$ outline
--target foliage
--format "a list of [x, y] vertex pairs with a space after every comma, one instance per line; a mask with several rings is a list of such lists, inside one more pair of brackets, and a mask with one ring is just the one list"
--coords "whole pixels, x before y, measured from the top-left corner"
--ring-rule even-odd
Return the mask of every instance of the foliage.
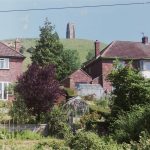
[[59, 140], [55, 141], [57, 140], [51, 140], [53, 141], [44, 142], [40, 142], [35, 146], [35, 150], [43, 150], [47, 149], [58, 150], [69, 150], [69, 147], [65, 146], [65, 143], [62, 141], [57, 141]]
[[91, 150], [89, 149], [93, 150], [91, 149], [95, 150], [99, 150], [100, 148], [100, 140], [98, 136], [99, 135], [94, 134], [96, 133], [88, 132], [81, 132], [77, 133], [74, 137], [72, 137], [69, 143], [69, 145], [71, 149], [79, 150], [83, 149], [81, 150]]
[[75, 136], [70, 139], [69, 144], [69, 145], [71, 149], [79, 150], [83, 149], [81, 150], [123, 150], [123, 149], [122, 145], [117, 144], [117, 143], [110, 138], [105, 139], [107, 138], [100, 137], [94, 133], [90, 132], [80, 132], [75, 135]]
[[4, 123], [8, 122], [11, 118], [9, 114], [8, 113], [11, 106], [11, 102], [7, 101], [0, 100], [0, 123]]
[[23, 130], [25, 131], [16, 132], [15, 135], [15, 139], [20, 139], [33, 140], [37, 140], [42, 138], [42, 136], [40, 134], [33, 131], [27, 130]]
[[27, 49], [27, 52], [32, 53], [33, 53], [34, 49], [35, 48], [31, 47]]
[[108, 79], [111, 83], [114, 89], [112, 93], [113, 93], [114, 96], [113, 97], [114, 102], [112, 106], [112, 116], [116, 116], [121, 110], [125, 111], [129, 111], [131, 107], [132, 106], [136, 104], [142, 104], [149, 103], [150, 101], [150, 80], [148, 80], [141, 76], [141, 74], [136, 70], [131, 67], [131, 64], [129, 64], [124, 67], [123, 66], [117, 67], [117, 65], [114, 66], [115, 69], [109, 74]]
[[56, 71], [57, 79], [61, 80], [79, 67], [78, 55], [77, 51], [67, 50], [63, 51], [63, 46], [60, 42], [59, 37], [56, 31], [55, 32], [55, 28], [46, 18], [46, 20], [43, 27], [40, 28], [40, 39], [39, 39], [35, 48], [32, 53], [32, 61], [42, 66], [44, 66], [50, 64], [54, 64], [56, 67]]
[[80, 118], [80, 121], [83, 128], [85, 128], [85, 130], [89, 131], [93, 131], [98, 132], [98, 124], [102, 116], [100, 116], [102, 115], [95, 112], [94, 112], [90, 114], [86, 114]]
[[55, 70], [53, 65], [51, 65], [40, 67], [40, 66], [36, 64], [32, 64], [24, 74], [23, 72], [23, 75], [19, 77], [18, 82], [16, 86], [15, 91], [19, 93], [19, 94], [23, 99], [28, 109], [32, 114], [37, 115], [38, 119], [41, 113], [45, 113], [50, 110], [51, 106], [52, 106], [59, 95], [63, 93], [62, 92], [59, 88], [59, 84], [57, 80], [55, 78]]
[[23, 54], [25, 51], [26, 50], [24, 46], [22, 46], [19, 50], [19, 52]]
[[148, 104], [149, 105], [138, 106], [138, 105], [133, 107], [129, 112], [124, 112], [119, 114], [117, 120], [116, 118], [112, 124], [111, 123], [111, 128], [113, 131], [113, 135], [114, 139], [115, 139], [119, 142], [130, 142], [130, 140], [138, 141], [139, 140], [139, 136], [142, 131], [146, 131], [146, 132], [150, 133], [150, 105]]
[[94, 49], [93, 51], [89, 51], [86, 57], [86, 60], [89, 61], [93, 59], [94, 57]]
[[60, 107], [56, 106], [54, 106], [51, 111], [48, 115], [48, 117], [49, 131], [50, 135], [60, 138], [69, 138], [67, 137], [71, 136], [71, 130], [68, 124], [67, 123], [67, 116], [65, 112]]
[[64, 88], [65, 91], [68, 97], [69, 98], [77, 95], [76, 91], [74, 89], [68, 88]]
[[84, 96], [84, 99], [87, 101], [95, 101], [96, 99], [95, 98], [95, 94], [92, 94]]
[[63, 71], [62, 71], [60, 75], [61, 77], [61, 79], [63, 79], [67, 76], [71, 74], [72, 72], [76, 70], [80, 67], [79, 56], [78, 52], [75, 50], [64, 50], [62, 54], [62, 62], [61, 66]]
[[24, 99], [20, 98], [22, 97], [16, 94], [15, 99], [12, 103], [12, 105], [10, 109], [9, 113], [11, 116], [14, 123], [22, 123], [20, 124], [27, 123], [34, 123], [35, 121], [35, 117], [29, 113], [29, 111], [25, 103]]
[[22, 139], [27, 140], [27, 139], [31, 140], [35, 140], [43, 138], [42, 137], [40, 134], [29, 130], [19, 131], [11, 131], [11, 132], [6, 129], [1, 129], [0, 132], [0, 139], [14, 139], [12, 138], [17, 139]]

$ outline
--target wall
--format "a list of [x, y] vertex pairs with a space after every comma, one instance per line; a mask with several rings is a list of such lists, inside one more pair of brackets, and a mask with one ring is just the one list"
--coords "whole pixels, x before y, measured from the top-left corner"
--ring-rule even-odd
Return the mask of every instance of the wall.
[[15, 59], [11, 58], [9, 64], [9, 69], [2, 69], [4, 70], [0, 69], [0, 81], [15, 82], [17, 80], [18, 76], [20, 76], [22, 72], [22, 65], [23, 59]]
[[110, 82], [108, 80], [107, 82], [107, 77], [110, 72], [112, 71], [113, 67], [113, 60], [102, 60], [102, 68], [103, 72], [102, 77], [102, 85], [105, 91], [107, 89], [108, 92], [112, 91], [112, 87]]
[[90, 83], [92, 80], [92, 78], [83, 71], [79, 69], [80, 70], [78, 70], [73, 73], [67, 78], [61, 82], [64, 86], [70, 88], [75, 89], [75, 83]]
[[48, 125], [46, 124], [12, 124], [8, 125], [10, 124], [7, 124], [3, 125], [5, 124], [0, 124], [0, 129], [4, 129], [4, 128], [11, 132], [16, 131], [21, 131], [28, 130], [39, 133], [42, 135], [47, 136], [48, 134]]
[[78, 89], [77, 87], [77, 92], [79, 96], [83, 96], [92, 95], [97, 99], [99, 99], [104, 95], [104, 91], [101, 85], [99, 84], [79, 84]]

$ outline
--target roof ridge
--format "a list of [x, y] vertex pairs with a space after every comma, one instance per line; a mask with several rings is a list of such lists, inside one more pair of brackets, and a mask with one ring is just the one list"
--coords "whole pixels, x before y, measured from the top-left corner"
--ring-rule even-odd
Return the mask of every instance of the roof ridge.
[[102, 50], [100, 56], [103, 56], [106, 52], [106, 50], [108, 50], [118, 41], [112, 41], [107, 47]]
[[26, 57], [24, 55], [12, 48], [5, 44], [6, 43], [1, 42], [0, 43], [4, 45], [10, 49], [17, 53], [23, 57]]

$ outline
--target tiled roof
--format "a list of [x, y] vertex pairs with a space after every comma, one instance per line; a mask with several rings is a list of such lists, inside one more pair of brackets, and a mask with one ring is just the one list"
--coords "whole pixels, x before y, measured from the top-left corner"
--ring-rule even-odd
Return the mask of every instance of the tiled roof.
[[137, 59], [150, 58], [150, 44], [145, 44], [141, 42], [137, 42], [123, 41], [115, 41], [111, 43], [111, 44], [101, 51], [101, 57], [104, 58], [114, 58], [131, 59]]
[[8, 47], [8, 46], [1, 42], [0, 43], [0, 57], [10, 57], [21, 58], [25, 58], [23, 55], [12, 48]]

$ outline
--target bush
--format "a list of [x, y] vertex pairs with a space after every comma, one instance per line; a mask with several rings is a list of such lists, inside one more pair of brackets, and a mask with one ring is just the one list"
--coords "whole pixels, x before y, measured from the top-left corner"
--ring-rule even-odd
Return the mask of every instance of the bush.
[[67, 98], [69, 98], [77, 95], [76, 91], [74, 89], [68, 88], [64, 88], [65, 92], [67, 96]]
[[111, 128], [113, 132], [113, 137], [119, 142], [130, 142], [130, 140], [138, 141], [139, 140], [139, 136], [142, 131], [148, 131], [146, 132], [150, 133], [150, 105], [145, 105], [141, 106], [135, 106], [128, 112], [124, 112], [117, 116], [119, 117], [111, 124]]
[[92, 131], [96, 131], [97, 133], [98, 128], [98, 124], [101, 118], [101, 115], [95, 112], [94, 112], [90, 114], [87, 114], [81, 117], [80, 120], [82, 127], [86, 128], [85, 129], [85, 130], [90, 131], [91, 130]]
[[59, 107], [58, 106], [54, 106], [51, 111], [48, 115], [48, 117], [49, 131], [50, 135], [55, 136], [59, 138], [68, 138], [71, 134], [71, 129], [69, 125], [67, 123], [67, 116], [65, 112]]
[[117, 143], [110, 138], [105, 138], [101, 137], [101, 138], [97, 135], [95, 133], [89, 132], [80, 132], [75, 135], [75, 136], [70, 139], [69, 144], [70, 148], [76, 150], [123, 150], [123, 149], [122, 145], [117, 144]]
[[12, 118], [13, 118], [13, 122], [18, 123], [22, 123], [20, 124], [25, 123], [35, 123], [36, 121], [35, 116], [34, 116], [30, 114], [28, 109], [23, 99], [24, 98], [20, 98], [22, 97], [16, 94], [15, 101], [14, 99], [13, 104], [11, 108], [9, 113]]
[[100, 149], [101, 145], [100, 147], [100, 138], [95, 133], [89, 132], [80, 132], [78, 133], [70, 140], [69, 145], [71, 149], [80, 150], [85, 150], [90, 149], [88, 150], [92, 149], [90, 150], [96, 150]]
[[44, 150], [48, 149], [57, 150], [69, 150], [69, 147], [66, 146], [64, 142], [64, 141], [57, 140], [53, 140], [51, 141], [46, 142], [42, 142], [38, 143], [35, 147], [35, 150]]

